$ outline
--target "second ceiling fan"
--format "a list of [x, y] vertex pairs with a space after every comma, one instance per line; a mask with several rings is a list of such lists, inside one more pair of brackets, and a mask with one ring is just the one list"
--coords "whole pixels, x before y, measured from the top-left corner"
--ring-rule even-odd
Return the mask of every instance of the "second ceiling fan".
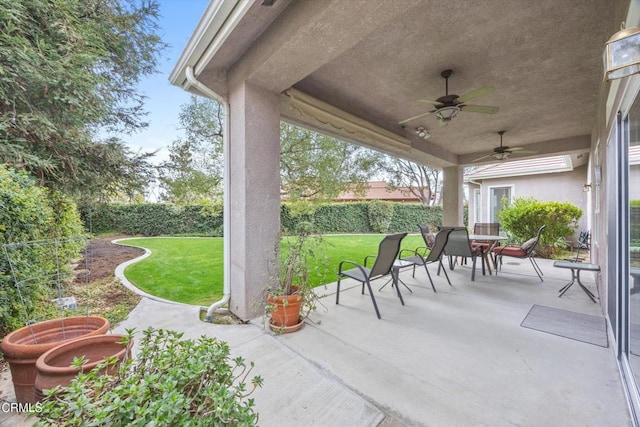
[[506, 131], [502, 130], [497, 133], [500, 135], [500, 145], [494, 148], [492, 153], [486, 155], [476, 159], [472, 162], [476, 162], [489, 157], [493, 157], [497, 160], [505, 160], [510, 157], [512, 153], [523, 154], [532, 154], [537, 153], [537, 151], [527, 150], [520, 147], [515, 147], [503, 146], [502, 137]]
[[452, 75], [453, 71], [449, 69], [442, 71], [441, 75], [445, 80], [445, 94], [435, 100], [427, 100], [421, 99], [417, 101], [435, 106], [434, 110], [428, 111], [401, 121], [398, 124], [404, 124], [408, 122], [433, 113], [438, 119], [441, 125], [445, 125], [453, 119], [460, 111], [488, 114], [495, 114], [499, 109], [498, 107], [481, 105], [471, 105], [466, 102], [494, 92], [495, 88], [491, 86], [484, 86], [469, 92], [461, 96], [448, 93], [448, 78]]

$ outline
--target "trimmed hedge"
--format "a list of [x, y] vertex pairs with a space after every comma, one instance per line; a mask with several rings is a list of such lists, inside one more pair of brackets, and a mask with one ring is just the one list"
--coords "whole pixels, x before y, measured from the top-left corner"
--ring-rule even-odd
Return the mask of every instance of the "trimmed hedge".
[[[109, 233], [152, 236], [161, 235], [185, 235], [194, 234], [201, 235], [222, 236], [222, 216], [221, 209], [208, 209], [202, 206], [193, 206], [179, 207], [168, 204], [108, 204], [90, 208], [86, 207], [81, 210], [82, 217], [89, 231], [96, 234]], [[364, 202], [344, 203], [325, 204], [315, 207], [312, 212], [292, 213], [290, 205], [281, 204], [281, 227], [285, 233], [295, 230], [299, 222], [313, 222], [318, 232], [325, 233], [378, 233], [382, 224], [372, 224], [369, 217], [371, 203]], [[442, 224], [442, 206], [426, 207], [420, 204], [411, 204], [386, 202], [384, 209], [392, 213], [387, 226], [388, 232], [417, 232], [417, 224], [423, 222], [437, 227]]]
[[222, 214], [220, 209], [210, 209], [203, 205], [180, 207], [168, 204], [105, 204], [94, 207], [85, 207], [81, 209], [81, 215], [88, 231], [95, 234], [111, 233], [149, 236], [190, 234], [222, 236]]

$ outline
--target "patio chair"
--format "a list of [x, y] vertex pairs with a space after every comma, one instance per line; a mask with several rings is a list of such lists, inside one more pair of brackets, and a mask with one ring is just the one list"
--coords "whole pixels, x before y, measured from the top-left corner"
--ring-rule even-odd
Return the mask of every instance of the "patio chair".
[[[494, 262], [501, 270], [502, 262], [502, 258], [505, 256], [522, 259], [527, 258], [529, 259], [534, 269], [541, 281], [543, 281], [543, 273], [533, 257], [536, 248], [539, 243], [540, 238], [547, 225], [542, 225], [538, 231], [536, 237], [531, 238], [519, 247], [513, 246], [509, 246], [497, 247], [493, 249], [494, 257]], [[496, 268], [496, 275], [498, 270]]]
[[[442, 230], [437, 233], [432, 247], [428, 247], [427, 236], [422, 227], [420, 227], [423, 238], [427, 247], [419, 247], [414, 250], [403, 249], [400, 253], [400, 259], [413, 264], [413, 272], [412, 277], [415, 277], [416, 265], [423, 265], [425, 269], [434, 292], [437, 292], [427, 266], [429, 264], [437, 262], [439, 263], [439, 271], [441, 267], [450, 286], [452, 285], [446, 271], [442, 265], [442, 256], [451, 230]], [[403, 253], [407, 253], [405, 252], [411, 253], [411, 256], [403, 257]]]
[[583, 260], [580, 257], [580, 251], [583, 249], [589, 252], [590, 248], [590, 233], [588, 230], [582, 229], [577, 240], [577, 248], [575, 257], [574, 262], [579, 262]]
[[426, 224], [417, 224], [419, 228], [424, 240], [427, 247], [427, 248], [431, 249], [435, 243], [435, 237], [434, 233], [431, 232], [428, 225]]
[[[500, 223], [474, 223], [474, 235], [485, 235], [500, 236]], [[490, 251], [495, 247], [500, 245], [500, 241], [486, 242], [472, 241], [472, 248], [480, 247], [482, 251], [486, 253]], [[494, 268], [497, 267], [494, 263]]]
[[450, 229], [451, 231], [448, 237], [447, 243], [444, 249], [444, 254], [450, 257], [450, 268], [453, 269], [454, 265], [452, 257], [457, 257], [472, 258], [472, 267], [471, 280], [475, 282], [476, 263], [478, 256], [481, 259], [483, 275], [486, 274], [485, 265], [482, 250], [480, 247], [472, 247], [466, 227], [443, 227], [442, 230]]
[[[391, 274], [397, 289], [397, 277], [393, 277], [394, 275], [393, 267], [400, 250], [400, 245], [402, 240], [408, 233], [399, 233], [397, 234], [388, 235], [380, 242], [377, 255], [365, 257], [363, 265], [349, 260], [344, 260], [340, 262], [338, 270], [338, 276], [336, 298], [336, 304], [339, 304], [339, 300], [341, 279], [345, 277], [351, 278], [362, 283], [362, 295], [366, 284], [378, 319], [381, 319], [381, 317], [370, 282], [374, 280]], [[370, 268], [366, 267], [368, 259], [375, 258], [374, 265]], [[356, 267], [354, 268], [343, 270], [344, 267], [350, 265]], [[400, 296], [399, 289], [397, 294]]]
[[[479, 235], [495, 235], [495, 236], [499, 235], [500, 227], [500, 223], [474, 223], [474, 234]], [[483, 242], [472, 242], [472, 246], [482, 246], [483, 250], [487, 250], [491, 245], [491, 243]]]

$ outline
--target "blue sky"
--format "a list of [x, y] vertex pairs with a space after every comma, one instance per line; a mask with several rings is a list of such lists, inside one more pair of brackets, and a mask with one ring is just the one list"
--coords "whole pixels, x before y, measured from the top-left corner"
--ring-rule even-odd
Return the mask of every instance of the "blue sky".
[[153, 163], [158, 163], [162, 160], [167, 159], [167, 148], [181, 133], [178, 128], [178, 117], [180, 106], [188, 102], [190, 95], [179, 87], [173, 86], [169, 83], [168, 77], [208, 4], [209, 0], [159, 0], [161, 17], [159, 23], [161, 28], [160, 33], [165, 43], [170, 45], [162, 54], [158, 65], [159, 73], [144, 79], [139, 86], [140, 92], [147, 96], [145, 108], [149, 113], [146, 119], [149, 123], [148, 128], [133, 135], [116, 135], [131, 147], [135, 153], [139, 150], [148, 151], [160, 150]]

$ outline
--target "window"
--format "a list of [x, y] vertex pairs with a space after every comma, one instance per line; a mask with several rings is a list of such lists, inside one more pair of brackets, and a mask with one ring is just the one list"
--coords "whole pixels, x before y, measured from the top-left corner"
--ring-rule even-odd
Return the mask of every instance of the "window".
[[512, 192], [512, 187], [510, 186], [508, 187], [494, 187], [490, 188], [489, 217], [489, 222], [499, 222], [497, 215], [503, 207], [511, 202]]
[[474, 192], [474, 222], [482, 222], [481, 213], [481, 207], [482, 209], [481, 200], [481, 190], [479, 189], [475, 189]]

